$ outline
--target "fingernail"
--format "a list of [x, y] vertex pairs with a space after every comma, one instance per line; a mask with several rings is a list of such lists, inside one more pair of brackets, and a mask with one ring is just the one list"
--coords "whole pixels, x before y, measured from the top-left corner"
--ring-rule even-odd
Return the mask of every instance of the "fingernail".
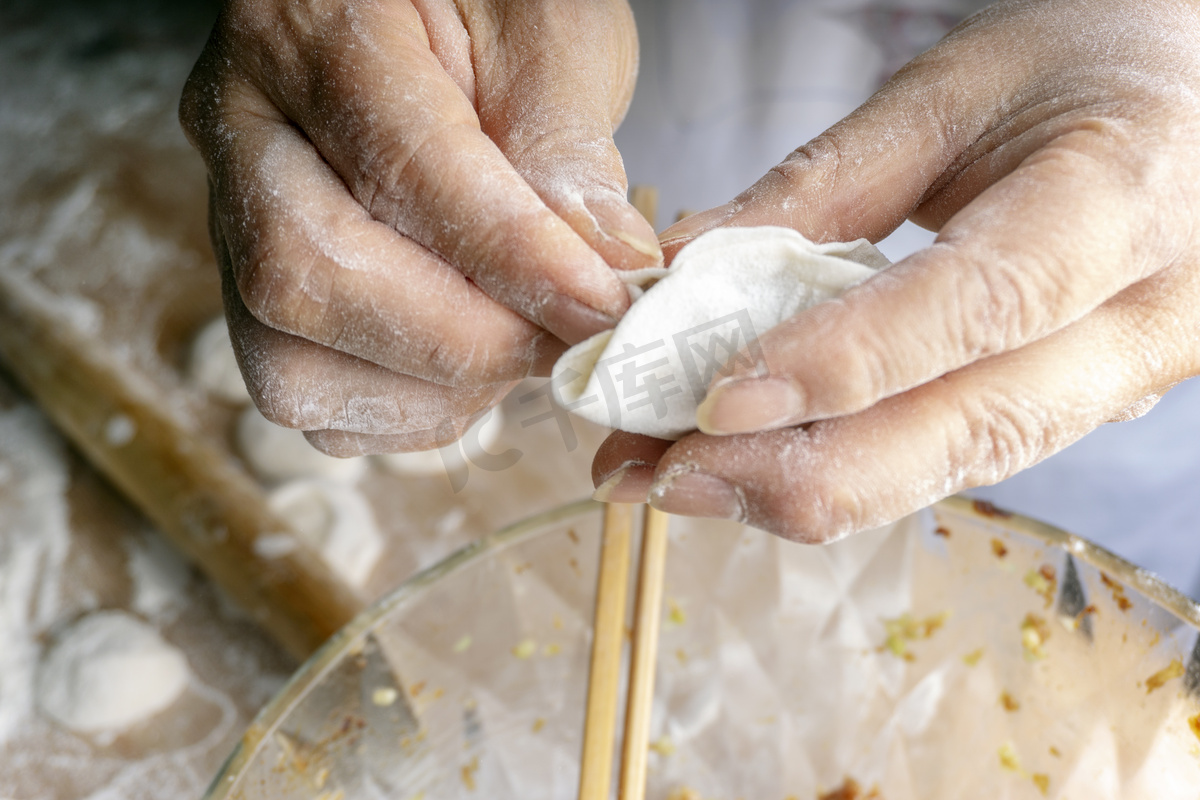
[[650, 487], [648, 500], [649, 504], [665, 512], [681, 515], [740, 520], [744, 518], [744, 508], [741, 496], [736, 489], [722, 479], [699, 472], [685, 472], [662, 478]]
[[545, 326], [558, 337], [569, 344], [575, 344], [603, 331], [613, 328], [616, 324], [616, 318], [588, 306], [568, 296], [555, 294], [544, 307], [542, 316]]
[[627, 462], [603, 480], [596, 488], [593, 494], [594, 499], [602, 502], [637, 503], [645, 501], [652, 483], [654, 474], [654, 466], [643, 462]]
[[[596, 192], [587, 197], [584, 203], [602, 235], [632, 251], [623, 254], [619, 252], [603, 253], [613, 266], [620, 268], [641, 268], [659, 263], [662, 259], [662, 251], [653, 227], [619, 192]], [[609, 249], [600, 244], [600, 250]]]
[[729, 203], [706, 211], [691, 215], [666, 229], [660, 236], [660, 240], [663, 245], [667, 245], [683, 239], [693, 238], [724, 223], [735, 214], [738, 208], [735, 204]]
[[657, 238], [647, 239], [625, 231], [605, 229], [605, 233], [615, 238], [636, 251], [656, 261], [662, 260], [662, 250]]
[[751, 432], [780, 427], [797, 422], [804, 412], [804, 400], [800, 391], [792, 381], [782, 378], [732, 379], [716, 385], [708, 394], [696, 411], [697, 425], [702, 432], [714, 435], [725, 435]]

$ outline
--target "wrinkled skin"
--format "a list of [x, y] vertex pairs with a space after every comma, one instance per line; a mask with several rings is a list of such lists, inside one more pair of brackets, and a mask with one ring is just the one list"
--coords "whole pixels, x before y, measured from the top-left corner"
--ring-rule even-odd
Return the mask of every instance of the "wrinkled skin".
[[[769, 378], [737, 374], [715, 383], [698, 415], [699, 432], [674, 444], [617, 432], [601, 447], [592, 470], [602, 499], [650, 502], [675, 513], [736, 518], [795, 540], [820, 542], [886, 522], [963, 488], [996, 482], [1066, 446], [1105, 421], [1136, 416], [1176, 383], [1200, 372], [1200, 278], [1196, 227], [1200, 172], [1200, 6], [1180, 0], [1027, 0], [997, 3], [905, 68], [863, 107], [796, 152], [733, 202], [671, 227], [662, 238], [667, 259], [695, 235], [717, 225], [785, 224], [818, 241], [882, 238], [907, 217], [940, 233], [937, 242], [841, 297], [802, 314], [760, 337]], [[613, 323], [628, 302], [611, 270], [649, 266], [660, 256], [650, 231], [623, 200], [625, 177], [610, 137], [632, 91], [636, 41], [628, 9], [618, 2], [309, 2], [231, 0], [187, 87], [181, 111], [186, 131], [207, 159], [213, 190], [212, 234], [225, 279], [227, 314], [252, 395], [269, 419], [306, 430], [316, 446], [336, 454], [427, 448], [451, 439], [525, 374], [543, 373], [564, 346]]]
[[760, 338], [769, 378], [742, 372], [715, 381], [697, 415], [700, 431], [674, 444], [618, 432], [604, 443], [592, 471], [602, 499], [643, 500], [674, 513], [735, 518], [794, 540], [818, 543], [895, 519], [956, 491], [1001, 480], [1063, 448], [1104, 422], [1144, 414], [1169, 387], [1200, 372], [1200, 3], [1100, 0], [998, 2], [906, 67], [864, 106], [789, 157], [734, 201], [669, 228], [661, 237], [668, 259], [696, 234], [719, 225], [785, 224], [818, 241], [882, 238], [907, 217], [938, 232], [937, 242], [842, 296], [785, 322]]
[[207, 163], [210, 180], [210, 230], [223, 277], [226, 314], [240, 363], [256, 405], [271, 421], [303, 430], [314, 445], [334, 455], [428, 449], [451, 441], [506, 393], [516, 379], [545, 372], [565, 346], [613, 325], [629, 301], [613, 270], [654, 266], [662, 257], [654, 232], [626, 201], [626, 176], [611, 137], [632, 96], [638, 47], [632, 15], [623, 0], [576, 3], [488, 0], [229, 0], [184, 90], [180, 121]]

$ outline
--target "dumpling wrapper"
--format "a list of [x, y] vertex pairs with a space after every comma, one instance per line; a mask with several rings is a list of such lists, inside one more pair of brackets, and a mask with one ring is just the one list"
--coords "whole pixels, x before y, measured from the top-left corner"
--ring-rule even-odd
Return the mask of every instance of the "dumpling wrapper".
[[556, 363], [552, 373], [553, 394], [563, 408], [595, 423], [672, 441], [696, 429], [695, 414], [714, 376], [729, 372], [739, 360], [766, 371], [757, 349], [757, 337], [777, 324], [818, 303], [836, 297], [891, 264], [887, 258], [864, 238], [851, 243], [814, 244], [794, 230], [772, 226], [715, 229], [697, 238], [678, 253], [670, 269], [652, 269], [623, 274], [636, 301], [614, 329], [596, 335], [570, 348]]

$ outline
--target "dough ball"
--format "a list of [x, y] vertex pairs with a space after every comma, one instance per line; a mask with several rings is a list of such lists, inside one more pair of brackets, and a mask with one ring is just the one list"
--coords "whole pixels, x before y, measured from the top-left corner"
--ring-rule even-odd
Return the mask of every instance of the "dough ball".
[[254, 473], [264, 480], [279, 482], [301, 478], [317, 477], [349, 483], [358, 480], [368, 468], [368, 461], [363, 457], [343, 459], [325, 455], [311, 446], [300, 431], [284, 428], [268, 421], [255, 407], [249, 406], [242, 414], [238, 421], [236, 434], [238, 450]]
[[[383, 539], [368, 500], [355, 487], [319, 479], [301, 479], [284, 484], [270, 493], [267, 503], [306, 543], [318, 550], [329, 565], [343, 580], [356, 587], [363, 587], [383, 552]], [[265, 558], [290, 552], [290, 536], [263, 536], [256, 543], [256, 551]]]
[[[432, 476], [446, 472], [446, 464], [440, 449], [423, 451], [380, 455], [375, 457], [384, 468], [396, 474], [408, 476]], [[478, 437], [478, 447], [485, 451], [493, 452], [502, 435], [505, 422], [504, 415], [498, 405], [474, 423], [462, 439], [450, 446], [459, 448], [459, 458], [465, 455], [468, 459], [475, 448], [475, 436]]]
[[230, 339], [226, 322], [222, 315], [210, 320], [193, 339], [188, 365], [188, 374], [192, 382], [211, 395], [238, 405], [248, 404], [251, 400], [240, 371]]
[[117, 733], [145, 720], [172, 705], [189, 682], [189, 669], [186, 659], [178, 649], [161, 638], [156, 629], [122, 611], [102, 611], [85, 616], [64, 631], [44, 656], [36, 688], [38, 704], [42, 711], [70, 730], [84, 734]]

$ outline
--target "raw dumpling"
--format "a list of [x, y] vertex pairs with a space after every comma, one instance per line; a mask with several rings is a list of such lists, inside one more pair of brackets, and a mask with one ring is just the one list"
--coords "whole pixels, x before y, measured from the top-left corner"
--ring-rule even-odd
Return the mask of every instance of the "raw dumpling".
[[889, 265], [889, 260], [865, 239], [849, 243], [814, 244], [792, 229], [770, 226], [713, 229], [680, 250], [669, 270], [646, 270], [631, 274], [634, 281], [643, 286], [657, 280], [637, 299], [615, 329], [600, 333], [570, 348], [555, 365], [552, 375], [556, 398], [568, 411], [602, 425], [673, 441], [696, 428], [695, 413], [714, 376], [734, 367], [735, 357], [761, 366], [756, 350], [757, 336], [806, 308], [835, 297]]

